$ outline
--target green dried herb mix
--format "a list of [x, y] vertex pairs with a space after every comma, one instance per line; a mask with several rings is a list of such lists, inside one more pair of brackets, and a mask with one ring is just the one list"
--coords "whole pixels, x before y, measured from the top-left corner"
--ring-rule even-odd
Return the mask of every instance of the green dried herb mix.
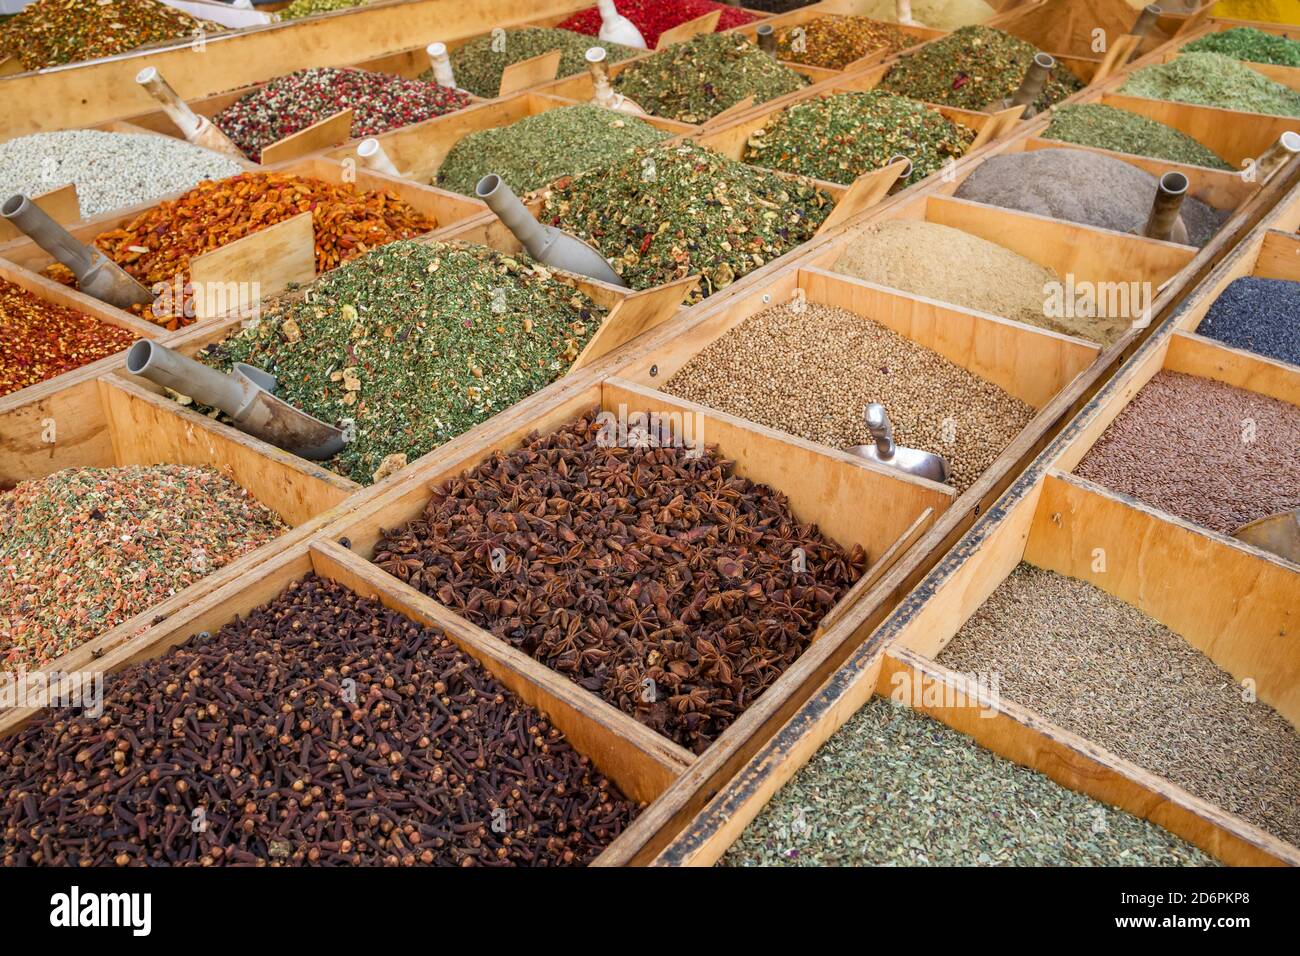
[[1249, 27], [1240, 27], [1206, 35], [1188, 44], [1183, 48], [1185, 52], [1209, 52], [1222, 54], [1239, 60], [1286, 66], [1300, 66], [1300, 42]]
[[[586, 70], [585, 52], [594, 45], [601, 45], [607, 52], [607, 63], [618, 62], [643, 52], [620, 44], [608, 43], [566, 30], [534, 27], [501, 30], [476, 38], [449, 53], [457, 87], [483, 98], [495, 98], [499, 94], [502, 75], [506, 67], [558, 49], [562, 53], [556, 77], [567, 77]], [[434, 72], [430, 69], [419, 78], [432, 81]]]
[[1287, 116], [1300, 116], [1300, 93], [1273, 81], [1230, 57], [1215, 53], [1183, 53], [1171, 62], [1146, 67], [1135, 72], [1122, 86], [1120, 92], [1131, 95], [1241, 111]]
[[1174, 128], [1137, 114], [1106, 105], [1091, 103], [1057, 107], [1053, 109], [1051, 123], [1041, 136], [1045, 138], [1175, 162], [1225, 170], [1234, 169], [1224, 159], [1191, 137]]

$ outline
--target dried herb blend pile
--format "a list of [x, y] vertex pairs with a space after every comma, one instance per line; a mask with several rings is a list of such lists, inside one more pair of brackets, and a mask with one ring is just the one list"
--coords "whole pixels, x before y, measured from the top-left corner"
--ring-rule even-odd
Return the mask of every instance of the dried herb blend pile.
[[[927, 44], [917, 52], [903, 56], [881, 81], [880, 89], [928, 102], [974, 110], [1000, 108], [1002, 99], [1009, 97], [1017, 90], [1037, 50], [1033, 45], [1002, 31], [982, 26], [963, 27], [951, 35]], [[1041, 111], [1081, 89], [1083, 84], [1059, 62], [1033, 107]]]
[[292, 584], [274, 600], [220, 629], [106, 678], [102, 718], [49, 710], [0, 744], [0, 810], [8, 824], [0, 839], [0, 861], [6, 865], [543, 866], [587, 864], [626, 827], [638, 811], [542, 714], [519, 700], [437, 630], [421, 626], [330, 581], [312, 576]]
[[903, 154], [912, 160], [913, 170], [907, 182], [917, 182], [941, 168], [947, 160], [959, 158], [968, 150], [976, 135], [973, 130], [953, 122], [931, 106], [897, 95], [875, 90], [862, 93], [842, 93], [800, 102], [781, 111], [748, 139], [743, 161], [846, 185], [864, 173], [884, 167], [896, 155]]
[[562, 178], [599, 169], [638, 148], [668, 138], [668, 134], [631, 115], [586, 104], [580, 104], [546, 111], [506, 126], [471, 133], [455, 143], [437, 172], [437, 186], [472, 196], [477, 183], [484, 175], [496, 173], [519, 194], [546, 186]]
[[262, 149], [350, 107], [354, 111], [351, 132], [353, 138], [369, 137], [451, 112], [468, 105], [471, 99], [464, 92], [417, 80], [367, 70], [343, 68], [310, 68], [280, 77], [238, 99], [212, 119], [250, 159], [260, 163]]
[[727, 866], [861, 866], [866, 865], [939, 866], [1213, 866], [1214, 859], [1160, 827], [1064, 787], [1044, 775], [993, 754], [971, 738], [901, 704], [876, 698], [856, 713], [777, 794], [720, 861]]
[[1163, 370], [1152, 379], [1115, 420], [1075, 470], [1078, 475], [1225, 535], [1252, 521], [1300, 506], [1300, 407], [1209, 379]]
[[[618, 44], [600, 41], [563, 29], [526, 27], [497, 32], [476, 38], [453, 50], [449, 54], [457, 86], [480, 97], [493, 98], [499, 96], [502, 75], [506, 67], [556, 50], [562, 51], [556, 77], [566, 77], [583, 72], [586, 68], [585, 52], [598, 42], [607, 52], [606, 63], [613, 63], [644, 52]], [[420, 79], [433, 80], [433, 72], [431, 68]]]
[[523, 254], [512, 257], [470, 244], [401, 242], [389, 245], [321, 277], [303, 294], [264, 314], [260, 323], [206, 349], [199, 360], [227, 371], [235, 362], [247, 362], [279, 377], [278, 396], [326, 422], [355, 425], [356, 437], [330, 465], [359, 483], [370, 484], [537, 391], [564, 375], [603, 321], [605, 311]]
[[688, 123], [702, 123], [750, 96], [759, 104], [789, 93], [809, 84], [806, 78], [770, 57], [740, 34], [702, 34], [631, 64], [613, 79], [614, 88], [651, 114]]
[[833, 200], [807, 180], [784, 178], [732, 160], [691, 143], [646, 148], [601, 170], [576, 176], [547, 195], [538, 218], [592, 242], [633, 289], [645, 289], [692, 275], [701, 276], [701, 286], [688, 301], [695, 302], [810, 239], [833, 208]]
[[902, 31], [892, 24], [859, 16], [822, 16], [803, 24], [777, 31], [778, 57], [782, 60], [832, 69], [841, 69], [869, 54], [882, 52], [886, 55], [899, 52], [923, 41]]
[[[1125, 233], [1140, 233], [1145, 227], [1157, 189], [1157, 179], [1145, 170], [1116, 158], [1092, 152], [1062, 148], [995, 155], [979, 165], [956, 190], [956, 197]], [[1227, 214], [1189, 196], [1182, 203], [1180, 215], [1190, 245], [1204, 246], [1220, 227]]]
[[[743, 9], [707, 0], [616, 0], [615, 6], [618, 12], [629, 19], [635, 25], [650, 49], [655, 49], [663, 32], [717, 10], [722, 11], [716, 30], [720, 32], [752, 22], [758, 18]], [[601, 24], [599, 10], [594, 6], [575, 14], [558, 24], [558, 28], [592, 36], [598, 35]]]
[[[996, 15], [996, 10], [983, 0], [912, 0], [912, 16], [920, 25], [945, 30], [954, 30], [982, 22]], [[897, 22], [897, 0], [855, 0], [849, 8], [853, 13], [879, 20]]]
[[133, 331], [116, 326], [77, 310], [41, 299], [14, 283], [0, 278], [0, 397], [114, 354], [130, 346], [138, 336]]
[[1300, 93], [1270, 79], [1230, 57], [1215, 53], [1182, 53], [1171, 62], [1144, 67], [1132, 74], [1119, 91], [1130, 95], [1242, 111], [1288, 116], [1300, 116]]
[[1102, 104], [1091, 103], [1057, 107], [1053, 110], [1051, 122], [1042, 134], [1044, 138], [1153, 158], [1223, 170], [1232, 170], [1232, 166], [1210, 149], [1179, 130], [1135, 113]]
[[1228, 285], [1212, 305], [1196, 332], [1235, 348], [1243, 349], [1291, 364], [1300, 365], [1300, 282], [1247, 276], [1236, 279]]
[[1294, 845], [1300, 837], [1300, 737], [1290, 723], [1268, 705], [1248, 698], [1234, 678], [1168, 628], [1090, 584], [1022, 563], [976, 612], [939, 657], [939, 662], [958, 671], [999, 672], [1001, 695], [1086, 738]]
[[171, 465], [141, 467], [70, 469], [22, 483], [0, 495], [0, 670], [36, 669], [175, 594], [288, 530], [280, 518], [224, 475], [211, 468]]
[[959, 492], [969, 487], [1034, 416], [1034, 409], [992, 384], [880, 324], [842, 309], [808, 303], [773, 307], [746, 320], [706, 347], [663, 385], [666, 392], [836, 449], [871, 442], [863, 421], [863, 407], [872, 402], [883, 403], [892, 419], [897, 444], [943, 455], [952, 470], [951, 483]]
[[223, 31], [219, 25], [199, 20], [180, 10], [149, 0], [37, 0], [0, 26], [0, 52], [14, 56], [27, 71], [116, 55], [151, 43]]
[[1300, 42], [1249, 27], [1235, 27], [1221, 32], [1211, 33], [1189, 43], [1182, 49], [1186, 52], [1211, 52], [1246, 61], [1287, 66], [1300, 66]]
[[364, 5], [370, 0], [295, 0], [278, 13], [282, 20], [294, 20]]
[[[375, 563], [685, 747], [700, 753], [804, 651], [818, 623], [862, 573], [866, 559], [858, 546], [849, 554], [791, 515], [783, 494], [734, 475], [732, 465], [710, 449], [620, 447], [594, 412], [549, 435], [532, 438], [512, 453], [499, 453], [437, 490], [419, 520], [385, 534], [376, 547]], [[796, 572], [795, 548], [804, 549], [806, 571]]]

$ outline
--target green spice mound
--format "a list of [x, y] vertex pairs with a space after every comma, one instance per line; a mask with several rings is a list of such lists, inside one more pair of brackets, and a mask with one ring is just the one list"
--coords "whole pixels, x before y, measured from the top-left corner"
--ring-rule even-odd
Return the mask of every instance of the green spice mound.
[[631, 115], [584, 104], [550, 110], [503, 127], [472, 133], [459, 140], [448, 154], [437, 174], [436, 185], [471, 196], [478, 181], [486, 174], [496, 173], [518, 193], [535, 190], [568, 176], [599, 169], [631, 151], [667, 138], [668, 134]]
[[975, 138], [975, 131], [952, 122], [935, 108], [908, 98], [878, 90], [868, 92], [837, 94], [796, 104], [783, 111], [751, 136], [744, 155], [745, 162], [847, 185], [861, 174], [883, 167], [897, 154], [907, 155], [914, 165], [908, 182], [916, 182], [942, 167], [948, 159], [962, 156]]
[[[607, 52], [607, 63], [618, 62], [643, 52], [617, 43], [608, 43], [563, 29], [528, 27], [519, 29], [501, 30], [476, 38], [449, 53], [457, 86], [479, 97], [494, 98], [499, 94], [502, 75], [507, 66], [556, 50], [562, 51], [557, 76], [566, 77], [586, 70], [585, 52], [594, 45], [601, 45]], [[420, 78], [433, 80], [433, 71], [429, 70]]]
[[1291, 66], [1300, 66], [1300, 42], [1249, 27], [1238, 27], [1205, 36], [1184, 46], [1184, 52], [1209, 52], [1221, 54], [1235, 59], [1268, 64]]
[[964, 734], [892, 700], [874, 699], [857, 712], [771, 801], [720, 861], [725, 866], [899, 865], [904, 866], [1213, 866], [1217, 861], [1160, 827], [1062, 786], [1043, 774], [995, 755]]
[[[933, 103], [974, 110], [1000, 107], [1000, 101], [1012, 95], [1018, 88], [1037, 50], [1032, 44], [999, 30], [981, 26], [968, 26], [901, 58], [880, 83], [881, 89]], [[1040, 111], [1080, 90], [1084, 85], [1059, 62], [1033, 106]]]
[[564, 374], [603, 321], [605, 311], [525, 255], [511, 257], [474, 244], [400, 241], [373, 251], [320, 277], [305, 293], [292, 296], [257, 323], [199, 355], [204, 363], [227, 371], [235, 362], [246, 362], [278, 376], [278, 396], [325, 421], [355, 428], [355, 437], [331, 465], [362, 485], [375, 481], [545, 387]]
[[1051, 122], [1042, 137], [1050, 139], [1186, 164], [1225, 170], [1234, 169], [1222, 157], [1181, 131], [1143, 116], [1110, 106], [1091, 103], [1054, 107]]
[[1273, 81], [1222, 53], [1185, 53], [1167, 63], [1150, 66], [1136, 71], [1125, 83], [1119, 92], [1131, 95], [1248, 112], [1288, 116], [1300, 116], [1300, 93]]
[[807, 180], [783, 177], [729, 159], [693, 143], [645, 148], [609, 167], [577, 177], [549, 193], [537, 218], [586, 239], [601, 251], [632, 289], [645, 289], [698, 273], [702, 282], [689, 301], [696, 302], [811, 238], [833, 207], [833, 200]]
[[651, 114], [690, 123], [702, 123], [752, 95], [757, 105], [807, 86], [807, 79], [765, 54], [741, 35], [724, 33], [698, 35], [687, 42], [677, 44], [630, 65], [613, 79], [615, 88]]
[[293, 20], [355, 7], [365, 4], [369, 0], [295, 0], [280, 12], [280, 20]]

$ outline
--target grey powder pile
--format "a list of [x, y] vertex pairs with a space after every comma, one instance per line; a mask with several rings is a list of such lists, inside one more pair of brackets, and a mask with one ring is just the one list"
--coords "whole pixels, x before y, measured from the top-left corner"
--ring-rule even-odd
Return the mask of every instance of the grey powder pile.
[[[1157, 189], [1157, 179], [1138, 167], [1102, 154], [1070, 149], [1047, 149], [993, 156], [978, 166], [954, 193], [959, 198], [1126, 233], [1138, 233], [1145, 227]], [[1223, 223], [1226, 214], [1188, 196], [1182, 204], [1181, 215], [1191, 245], [1204, 246]]]
[[244, 171], [234, 160], [177, 139], [163, 135], [114, 133], [90, 130], [73, 130], [25, 136], [0, 144], [0, 197], [22, 193], [33, 196], [75, 183], [83, 217], [90, 217], [190, 189], [205, 179], [222, 179]]
[[940, 663], [959, 671], [1000, 672], [1002, 697], [1027, 706], [1061, 726], [1294, 844], [1300, 843], [1300, 736], [1287, 720], [1263, 702], [1250, 702], [1234, 678], [1166, 627], [1090, 584], [1022, 564], [1000, 585], [939, 656]]
[[1040, 773], [999, 757], [959, 732], [893, 701], [874, 699], [840, 729], [744, 832], [720, 863], [731, 866], [780, 865], [811, 866], [840, 865], [1166, 866], [1215, 864], [1214, 860], [1162, 828], [1061, 786]]

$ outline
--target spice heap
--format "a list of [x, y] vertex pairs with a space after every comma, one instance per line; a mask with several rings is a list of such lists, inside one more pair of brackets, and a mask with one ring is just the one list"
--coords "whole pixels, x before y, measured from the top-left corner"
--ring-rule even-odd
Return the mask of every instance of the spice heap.
[[306, 293], [265, 312], [259, 324], [205, 350], [199, 360], [227, 371], [234, 362], [247, 362], [279, 377], [277, 395], [322, 420], [355, 427], [356, 436], [331, 465], [361, 484], [374, 482], [553, 382], [566, 372], [603, 321], [604, 312], [574, 288], [553, 278], [548, 270], [524, 256], [509, 257], [478, 245], [404, 242], [389, 245], [319, 278]]
[[8, 824], [0, 838], [0, 861], [5, 865], [220, 865], [327, 866], [333, 865], [550, 866], [588, 863], [626, 827], [638, 811], [542, 714], [517, 698], [437, 629], [421, 626], [336, 584], [313, 576], [292, 584], [274, 600], [208, 635], [106, 678], [102, 718], [47, 710], [0, 744], [0, 810]]
[[437, 186], [473, 196], [476, 183], [486, 174], [496, 173], [518, 193], [535, 190], [565, 177], [600, 169], [636, 148], [666, 139], [668, 134], [631, 115], [582, 104], [548, 110], [506, 126], [471, 133], [455, 143], [437, 173]]
[[0, 144], [0, 194], [6, 197], [19, 193], [34, 197], [69, 184], [75, 184], [82, 217], [91, 217], [188, 189], [207, 179], [217, 179], [239, 174], [243, 168], [232, 159], [168, 136], [106, 132], [94, 130], [71, 130], [27, 135]]
[[[205, 182], [177, 199], [163, 202], [125, 225], [99, 235], [93, 243], [150, 290], [160, 283], [170, 287], [178, 276], [186, 277], [191, 259], [304, 212], [312, 212], [318, 272], [324, 272], [375, 247], [430, 231], [437, 225], [390, 192], [364, 192], [349, 184], [334, 185], [325, 181], [279, 173], [246, 173], [229, 179]], [[173, 329], [194, 321], [188, 297], [184, 308], [164, 297], [144, 309], [144, 316]], [[70, 282], [70, 273], [60, 265], [49, 268], [50, 274]]]
[[943, 455], [952, 470], [951, 483], [960, 492], [969, 487], [1034, 416], [1034, 409], [999, 388], [884, 326], [842, 309], [807, 302], [774, 307], [747, 319], [699, 352], [663, 386], [666, 392], [836, 449], [871, 442], [863, 420], [863, 407], [872, 402], [882, 403], [890, 414], [898, 444]]
[[726, 866], [892, 866], [1212, 866], [1216, 861], [1160, 827], [1064, 787], [1044, 775], [993, 754], [962, 733], [892, 700], [874, 699], [856, 713], [777, 794], [720, 861]]
[[538, 218], [593, 243], [633, 289], [645, 289], [698, 273], [702, 286], [689, 299], [695, 302], [810, 239], [834, 206], [831, 199], [806, 180], [785, 178], [739, 163], [691, 143], [640, 149], [632, 156], [597, 171], [580, 175], [547, 194]]
[[293, 20], [364, 5], [371, 0], [294, 0], [278, 14], [281, 20]]
[[[912, 0], [911, 7], [914, 20], [924, 26], [944, 30], [954, 30], [983, 22], [996, 15], [997, 11], [983, 0]], [[851, 8], [853, 12], [871, 18], [888, 22], [897, 22], [897, 0], [854, 0]]]
[[1283, 362], [1300, 365], [1300, 282], [1247, 276], [1233, 280], [1212, 305], [1196, 332], [1235, 348], [1245, 349]]
[[631, 64], [613, 79], [614, 88], [653, 115], [689, 123], [701, 123], [751, 96], [756, 104], [771, 100], [807, 85], [807, 79], [767, 55], [744, 37], [736, 34], [702, 34]]
[[171, 465], [141, 467], [70, 469], [19, 484], [0, 498], [0, 630], [0, 660], [5, 670], [34, 670], [164, 600], [288, 530], [282, 520], [227, 477], [211, 468]]
[[[717, 10], [722, 11], [716, 30], [720, 32], [755, 21], [757, 17], [738, 7], [706, 0], [616, 0], [615, 6], [618, 12], [629, 19], [635, 25], [650, 49], [655, 49], [663, 32]], [[599, 9], [593, 7], [577, 13], [558, 24], [558, 28], [592, 36], [598, 35], [601, 24]]]
[[1079, 475], [1212, 530], [1229, 534], [1248, 522], [1300, 507], [1300, 407], [1212, 380], [1164, 370], [1156, 375], [1120, 414], [1075, 470]]
[[895, 155], [904, 154], [912, 161], [912, 172], [906, 182], [915, 183], [941, 168], [948, 161], [962, 156], [974, 140], [975, 132], [948, 119], [936, 109], [920, 102], [878, 90], [861, 93], [841, 93], [800, 102], [780, 112], [748, 139], [743, 157], [745, 162], [847, 185], [860, 175], [884, 167]]
[[1189, 43], [1182, 49], [1186, 52], [1208, 52], [1220, 54], [1239, 60], [1286, 66], [1300, 66], [1300, 42], [1250, 27], [1236, 27], [1221, 32], [1211, 33]]
[[778, 56], [782, 60], [832, 69], [841, 69], [871, 53], [882, 52], [888, 56], [924, 41], [903, 32], [891, 24], [858, 16], [824, 16], [777, 33]]
[[[561, 29], [528, 27], [499, 31], [474, 39], [450, 52], [450, 57], [457, 86], [480, 97], [494, 98], [499, 95], [504, 68], [519, 62], [557, 50], [561, 51], [557, 77], [565, 77], [580, 73], [586, 69], [585, 52], [598, 43], [607, 51], [606, 63], [618, 62], [643, 52], [620, 44], [598, 41]], [[420, 79], [433, 80], [433, 72], [431, 68]]]
[[[1142, 169], [1121, 160], [1098, 153], [1062, 148], [1003, 154], [986, 159], [962, 183], [955, 193], [956, 197], [1125, 233], [1140, 233], [1145, 227], [1157, 189], [1157, 179]], [[1180, 218], [1187, 231], [1187, 242], [1198, 247], [1206, 244], [1220, 226], [1227, 214], [1189, 196], [1182, 203]]]
[[[549, 435], [533, 438], [517, 451], [498, 454], [436, 491], [420, 519], [383, 537], [376, 545], [376, 564], [680, 744], [699, 754], [802, 653], [819, 623], [861, 574], [866, 560], [859, 546], [849, 554], [791, 515], [783, 494], [735, 475], [731, 464], [709, 449], [623, 447], [594, 412]], [[795, 571], [797, 547], [806, 557], [806, 571]]]
[[65, 306], [43, 300], [14, 283], [0, 278], [0, 397], [52, 378], [62, 373], [99, 360], [129, 347], [138, 338], [135, 333]]
[[1295, 0], [1219, 0], [1215, 3], [1212, 13], [1216, 17], [1283, 24], [1292, 24], [1296, 22]]
[[149, 44], [224, 30], [219, 25], [197, 19], [182, 11], [151, 0], [37, 0], [0, 26], [0, 51], [17, 59], [27, 71], [121, 54]]
[[[917, 52], [903, 56], [889, 71], [880, 83], [881, 89], [928, 102], [974, 110], [1000, 108], [1001, 101], [1016, 92], [1037, 50], [1033, 45], [1002, 31], [982, 26], [963, 27], [951, 35], [927, 44]], [[1083, 88], [1083, 84], [1059, 63], [1033, 106], [1039, 112]]]
[[821, 0], [749, 0], [744, 5], [747, 9], [760, 11], [768, 13], [785, 13], [811, 5]]
[[1051, 122], [1042, 134], [1044, 138], [1180, 163], [1231, 171], [1232, 166], [1211, 150], [1181, 131], [1138, 114], [1098, 103], [1059, 106], [1053, 109]]
[[1093, 585], [1022, 564], [1000, 585], [939, 656], [939, 662], [957, 671], [1000, 674], [1002, 698], [1027, 706], [1040, 715], [1293, 844], [1300, 840], [1300, 736], [1285, 718], [1241, 689], [1234, 678], [1171, 630]]
[[240, 98], [212, 119], [248, 157], [260, 163], [262, 149], [350, 107], [354, 111], [351, 132], [353, 138], [367, 137], [443, 115], [470, 104], [467, 93], [430, 83], [362, 69], [310, 68], [281, 77]]
[[1120, 89], [1123, 94], [1249, 112], [1288, 116], [1300, 116], [1300, 93], [1270, 79], [1229, 57], [1216, 53], [1182, 53], [1171, 62], [1144, 67], [1132, 74]]

